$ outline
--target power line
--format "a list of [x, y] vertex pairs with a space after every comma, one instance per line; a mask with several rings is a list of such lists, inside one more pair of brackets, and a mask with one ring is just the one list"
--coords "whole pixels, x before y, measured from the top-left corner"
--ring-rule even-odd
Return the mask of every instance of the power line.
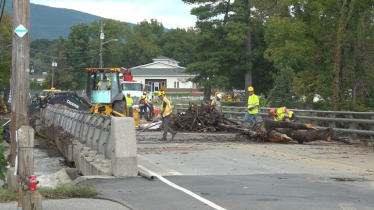
[[[50, 49], [33, 44], [29, 44], [32, 46], [34, 46], [38, 48], [44, 49], [46, 51], [52, 51]], [[83, 52], [69, 51], [62, 50], [59, 52], [74, 53], [85, 53], [87, 52]], [[30, 48], [33, 50], [40, 50], [38, 49]], [[97, 49], [96, 51], [98, 51]]]
[[[67, 68], [63, 68], [66, 69], [70, 69], [79, 67], [84, 65], [85, 64], [89, 63], [90, 62], [99, 57], [99, 55], [95, 56], [97, 57], [94, 57], [90, 60], [86, 62], [84, 62], [78, 65], [69, 67]], [[34, 66], [42, 68], [49, 69], [50, 67], [51, 66], [41, 65], [34, 64]]]
[[42, 54], [42, 56], [52, 58], [59, 59], [74, 60], [85, 58], [93, 58], [91, 57], [95, 56], [100, 54], [94, 54], [89, 56], [79, 57], [68, 58], [66, 57], [59, 57], [46, 55]]
[[[50, 51], [52, 50], [44, 49], [37, 49], [31, 48], [29, 49], [33, 51], [46, 52]], [[72, 52], [62, 51], [58, 51], [61, 52], [65, 52], [71, 54], [79, 54], [90, 53], [88, 52]], [[94, 52], [98, 52], [98, 50], [94, 50], [96, 51], [92, 51]]]

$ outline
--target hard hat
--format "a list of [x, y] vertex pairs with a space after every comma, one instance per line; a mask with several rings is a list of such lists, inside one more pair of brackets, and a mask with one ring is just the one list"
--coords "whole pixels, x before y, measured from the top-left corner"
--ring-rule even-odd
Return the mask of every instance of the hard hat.
[[276, 116], [277, 115], [275, 110], [273, 109], [272, 108], [269, 112], [269, 115], [272, 116]]
[[217, 94], [217, 97], [221, 99], [222, 95], [221, 94]]
[[142, 93], [145, 95], [148, 93], [144, 92]]
[[254, 89], [251, 85], [249, 88], [248, 86], [248, 91], [254, 91]]
[[127, 95], [131, 95], [129, 91], [127, 94]]
[[158, 96], [165, 95], [165, 92], [163, 91], [159, 91], [158, 94]]

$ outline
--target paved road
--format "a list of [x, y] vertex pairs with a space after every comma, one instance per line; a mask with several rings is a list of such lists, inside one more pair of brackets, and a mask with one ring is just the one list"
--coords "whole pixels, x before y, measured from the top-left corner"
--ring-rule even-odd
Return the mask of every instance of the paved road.
[[364, 147], [334, 143], [316, 142], [302, 145], [296, 144], [257, 144], [226, 142], [202, 142], [183, 140], [175, 142], [160, 142], [142, 139], [138, 145], [138, 159], [139, 169], [157, 176], [157, 181], [150, 181], [141, 177], [118, 179], [84, 181], [81, 185], [93, 185], [101, 191], [103, 197], [119, 202], [131, 209], [157, 210], [212, 209], [275, 209], [308, 210], [323, 209], [350, 210], [373, 209], [374, 203], [374, 165], [373, 160], [374, 148]]

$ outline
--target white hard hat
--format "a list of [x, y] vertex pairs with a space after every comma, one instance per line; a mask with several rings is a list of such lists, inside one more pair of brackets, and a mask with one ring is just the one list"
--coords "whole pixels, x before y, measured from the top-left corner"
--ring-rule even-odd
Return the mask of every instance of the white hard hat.
[[217, 97], [221, 99], [222, 94], [221, 96], [221, 94], [217, 94]]

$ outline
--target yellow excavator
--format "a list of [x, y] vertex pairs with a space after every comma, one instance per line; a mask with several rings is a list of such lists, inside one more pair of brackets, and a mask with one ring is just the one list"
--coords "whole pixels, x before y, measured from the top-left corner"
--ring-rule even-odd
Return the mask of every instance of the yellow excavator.
[[219, 92], [215, 92], [215, 97], [219, 94], [221, 94], [221, 101], [242, 101], [244, 100], [244, 96], [239, 92], [231, 92], [217, 91]]
[[[86, 93], [88, 97], [88, 101], [91, 105], [90, 110], [93, 113], [101, 114], [118, 116], [123, 117], [133, 117], [135, 121], [136, 126], [140, 125], [139, 111], [130, 107], [126, 107], [126, 96], [122, 92], [120, 85], [120, 81], [119, 74], [121, 73], [120, 68], [87, 68], [86, 70], [88, 74], [87, 80], [87, 84]], [[98, 88], [98, 83], [102, 81], [105, 76], [108, 82], [107, 88]]]

